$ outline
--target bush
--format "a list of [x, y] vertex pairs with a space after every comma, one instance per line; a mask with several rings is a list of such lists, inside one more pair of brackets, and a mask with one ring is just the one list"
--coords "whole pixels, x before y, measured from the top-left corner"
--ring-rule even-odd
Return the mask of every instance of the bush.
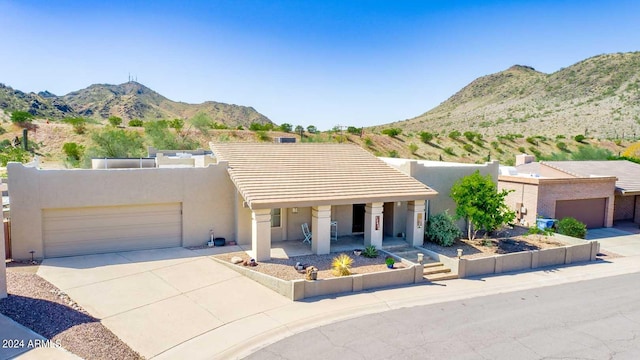
[[461, 236], [461, 232], [455, 223], [453, 217], [446, 212], [443, 212], [429, 217], [425, 233], [428, 240], [442, 246], [452, 246], [455, 240]]
[[474, 152], [474, 147], [470, 144], [466, 143], [468, 144], [464, 144], [463, 149], [464, 147], [464, 150], [470, 153]]
[[11, 118], [12, 123], [18, 124], [22, 124], [27, 122], [31, 122], [34, 116], [30, 113], [25, 111], [15, 111], [11, 114]]
[[284, 132], [289, 133], [292, 131], [293, 127], [291, 124], [287, 123], [284, 123], [279, 126], [280, 131]]
[[429, 143], [433, 140], [434, 136], [432, 133], [428, 132], [421, 132], [420, 135], [421, 141], [424, 143]]
[[412, 143], [408, 146], [408, 147], [411, 154], [415, 154], [417, 151], [418, 150], [418, 146], [416, 144]]
[[370, 246], [365, 247], [363, 251], [362, 252], [362, 256], [369, 258], [374, 258], [378, 257], [378, 250], [372, 245], [368, 245]]
[[586, 138], [584, 135], [580, 134], [574, 137], [574, 139], [576, 142], [583, 143]]
[[351, 275], [351, 271], [350, 271], [353, 260], [352, 258], [345, 254], [341, 254], [334, 258], [332, 262], [332, 266], [334, 275], [339, 276], [346, 276]]
[[388, 154], [389, 157], [392, 158], [397, 158], [398, 156], [398, 152], [395, 150], [390, 150]]
[[528, 137], [526, 138], [526, 142], [527, 142], [533, 145], [538, 145], [538, 142], [536, 138], [534, 137]]
[[359, 128], [351, 126], [350, 125], [347, 129], [347, 132], [354, 135], [359, 135], [362, 133], [362, 129], [364, 128]]
[[381, 133], [387, 135], [391, 137], [395, 137], [401, 134], [402, 130], [398, 128], [389, 128], [381, 131]]
[[128, 125], [131, 127], [143, 127], [143, 121], [139, 119], [133, 119], [129, 121]]
[[74, 132], [77, 134], [84, 134], [86, 131], [86, 119], [79, 117], [76, 117], [72, 118], [66, 118], [62, 121], [69, 124], [74, 128]]
[[270, 139], [269, 135], [265, 132], [267, 131], [260, 130], [258, 131], [256, 131], [256, 136], [259, 141], [269, 141]]
[[442, 150], [447, 154], [453, 156], [457, 155], [455, 153], [455, 152], [452, 147], [446, 147]]
[[562, 151], [567, 152], [568, 150], [568, 148], [565, 142], [560, 141], [556, 143], [557, 148], [561, 150]]
[[461, 135], [460, 131], [454, 130], [448, 134], [449, 138], [454, 139], [452, 140], [457, 140], [462, 134]]
[[71, 143], [64, 143], [62, 148], [64, 152], [67, 156], [69, 158], [76, 161], [80, 160], [81, 157], [84, 151], [84, 147], [74, 142], [69, 142]]
[[122, 118], [115, 116], [111, 116], [108, 118], [108, 122], [109, 122], [111, 126], [116, 127], [122, 124]]
[[574, 218], [570, 217], [567, 217], [560, 220], [557, 225], [557, 229], [558, 233], [569, 236], [584, 239], [586, 235], [587, 230], [586, 229], [586, 225]]
[[373, 140], [369, 137], [365, 137], [364, 142], [367, 147], [372, 147], [374, 145]]

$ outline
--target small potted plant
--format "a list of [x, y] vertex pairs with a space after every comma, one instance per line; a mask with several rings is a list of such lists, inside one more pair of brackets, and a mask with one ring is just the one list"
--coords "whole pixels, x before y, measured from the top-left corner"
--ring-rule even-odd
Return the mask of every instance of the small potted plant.
[[389, 256], [388, 255], [385, 259], [385, 262], [387, 266], [389, 269], [393, 269], [395, 263], [395, 259], [393, 257]]

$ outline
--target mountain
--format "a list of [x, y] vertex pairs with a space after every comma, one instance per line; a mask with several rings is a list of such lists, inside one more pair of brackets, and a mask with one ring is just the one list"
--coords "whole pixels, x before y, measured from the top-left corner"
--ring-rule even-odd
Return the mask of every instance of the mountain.
[[511, 134], [538, 135], [569, 135], [586, 134], [592, 137], [609, 138], [640, 135], [640, 52], [601, 55], [589, 58], [551, 74], [542, 73], [529, 66], [516, 65], [504, 71], [478, 78], [435, 108], [412, 119], [396, 122], [375, 128], [396, 127], [411, 131], [428, 131], [446, 134], [452, 131], [474, 131], [491, 136]]
[[40, 92], [37, 94], [20, 92], [0, 83], [0, 108], [8, 112], [19, 110], [28, 111], [38, 117], [49, 118], [54, 120], [66, 117], [81, 116], [102, 121], [111, 116], [121, 117], [125, 122], [132, 119], [153, 120], [166, 119], [170, 120], [176, 118], [189, 119], [202, 111], [214, 121], [232, 127], [240, 125], [247, 127], [253, 122], [262, 123], [271, 123], [269, 119], [251, 107], [241, 106], [209, 101], [199, 104], [190, 104], [172, 101], [143, 85], [132, 81], [120, 85], [96, 84], [60, 97], [47, 91]]
[[42, 92], [38, 94], [30, 93], [25, 93], [0, 83], [0, 109], [10, 112], [17, 110], [27, 111], [37, 116], [49, 118], [62, 118], [76, 115], [72, 108], [62, 100], [49, 92]]

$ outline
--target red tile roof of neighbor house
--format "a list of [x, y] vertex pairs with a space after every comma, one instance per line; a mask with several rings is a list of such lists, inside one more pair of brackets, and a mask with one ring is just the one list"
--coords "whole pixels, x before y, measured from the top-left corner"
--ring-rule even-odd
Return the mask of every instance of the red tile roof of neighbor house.
[[329, 205], [343, 205], [361, 203], [423, 200], [433, 198], [437, 192], [413, 178], [390, 166], [358, 146], [347, 144], [322, 144], [300, 143], [292, 144], [226, 143], [210, 143], [211, 148], [218, 161], [228, 161], [230, 178], [251, 209], [259, 209]]
[[580, 177], [605, 176], [613, 176], [617, 177], [616, 186], [617, 190], [626, 195], [640, 193], [640, 165], [626, 160], [612, 160], [608, 161], [544, 161], [539, 164], [546, 166]]

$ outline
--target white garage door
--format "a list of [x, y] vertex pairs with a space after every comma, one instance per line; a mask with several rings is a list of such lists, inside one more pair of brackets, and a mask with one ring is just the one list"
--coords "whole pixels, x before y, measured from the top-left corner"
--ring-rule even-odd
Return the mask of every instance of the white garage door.
[[182, 219], [180, 202], [168, 204], [157, 204], [126, 206], [50, 209], [43, 210], [43, 233], [44, 257], [57, 257], [159, 248], [181, 246], [182, 240]]

